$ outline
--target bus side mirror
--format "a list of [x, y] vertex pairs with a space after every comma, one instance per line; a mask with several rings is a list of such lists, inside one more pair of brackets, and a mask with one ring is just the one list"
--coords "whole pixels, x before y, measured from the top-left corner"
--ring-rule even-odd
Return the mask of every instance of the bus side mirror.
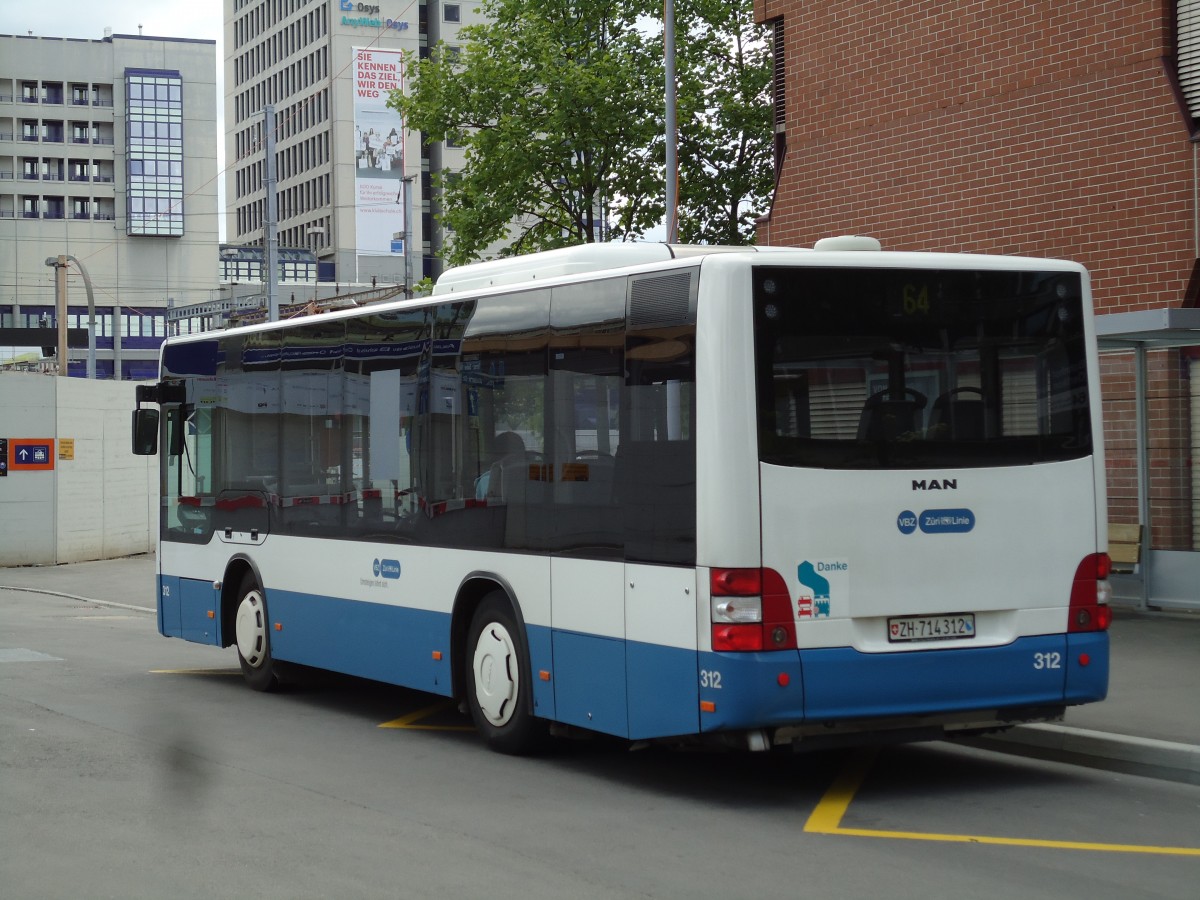
[[152, 408], [138, 408], [133, 411], [132, 432], [132, 451], [134, 455], [151, 456], [157, 453], [159, 426], [159, 410]]

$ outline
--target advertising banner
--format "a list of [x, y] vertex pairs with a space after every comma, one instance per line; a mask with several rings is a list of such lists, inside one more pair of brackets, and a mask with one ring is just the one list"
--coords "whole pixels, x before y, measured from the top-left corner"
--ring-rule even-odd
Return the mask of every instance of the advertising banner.
[[358, 255], [402, 255], [405, 230], [403, 192], [404, 158], [403, 122], [399, 113], [386, 106], [390, 91], [401, 89], [403, 84], [402, 51], [371, 48], [356, 48], [353, 69], [356, 208], [356, 243]]

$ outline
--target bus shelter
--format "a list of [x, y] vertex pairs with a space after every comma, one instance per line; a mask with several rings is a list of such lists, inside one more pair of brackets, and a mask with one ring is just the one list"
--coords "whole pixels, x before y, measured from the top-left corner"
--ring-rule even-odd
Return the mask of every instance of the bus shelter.
[[[1138, 564], [1132, 573], [1114, 574], [1112, 579], [1115, 596], [1119, 599], [1134, 602], [1141, 609], [1200, 609], [1200, 550], [1157, 550], [1153, 548], [1150, 478], [1150, 423], [1148, 395], [1147, 354], [1152, 351], [1200, 346], [1200, 309], [1166, 307], [1100, 315], [1095, 318], [1100, 352], [1133, 353], [1135, 410], [1137, 506], [1141, 545]], [[1192, 374], [1192, 408], [1196, 407], [1196, 377]], [[1195, 438], [1191, 448], [1195, 452]]]

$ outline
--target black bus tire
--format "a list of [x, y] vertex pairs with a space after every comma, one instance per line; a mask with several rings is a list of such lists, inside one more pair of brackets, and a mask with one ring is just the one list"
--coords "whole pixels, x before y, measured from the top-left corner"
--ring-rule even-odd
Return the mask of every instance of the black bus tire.
[[547, 722], [534, 716], [529, 659], [522, 630], [518, 626], [507, 596], [498, 590], [485, 596], [472, 619], [463, 661], [466, 696], [473, 721], [490, 749], [504, 753], [518, 755], [533, 752], [541, 747], [547, 735]]
[[274, 691], [279, 684], [276, 666], [271, 653], [269, 627], [265, 595], [252, 574], [246, 573], [239, 588], [237, 606], [235, 612], [235, 643], [243, 676], [247, 684], [256, 691]]

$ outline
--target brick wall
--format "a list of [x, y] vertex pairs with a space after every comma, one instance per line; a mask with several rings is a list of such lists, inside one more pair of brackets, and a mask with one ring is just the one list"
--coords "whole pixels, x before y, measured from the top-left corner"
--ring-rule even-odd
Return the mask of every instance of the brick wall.
[[1090, 268], [1099, 312], [1179, 303], [1194, 259], [1191, 202], [1193, 150], [1164, 65], [1170, 25], [1164, 0], [1120, 0], [1116, 2], [911, 2], [760, 0], [760, 15], [784, 15], [788, 149], [769, 225], [769, 243], [809, 245], [820, 237], [844, 233], [873, 234], [891, 249], [986, 252], [1074, 258]]
[[[828, 0], [755, 0], [760, 22], [783, 17], [787, 151], [769, 220], [759, 232], [762, 243], [809, 246], [820, 237], [850, 233], [876, 235], [887, 249], [993, 253], [1072, 258], [1089, 267], [1097, 313], [1182, 305], [1195, 256], [1193, 146], [1168, 73], [1174, 40], [1170, 1], [1162, 0], [999, 2], [955, 0]], [[1156, 547], [1190, 547], [1190, 498], [1187, 388], [1177, 354], [1162, 353], [1151, 378], [1153, 540]], [[1136, 518], [1132, 374], [1131, 363], [1104, 367], [1105, 418], [1114, 519]]]

